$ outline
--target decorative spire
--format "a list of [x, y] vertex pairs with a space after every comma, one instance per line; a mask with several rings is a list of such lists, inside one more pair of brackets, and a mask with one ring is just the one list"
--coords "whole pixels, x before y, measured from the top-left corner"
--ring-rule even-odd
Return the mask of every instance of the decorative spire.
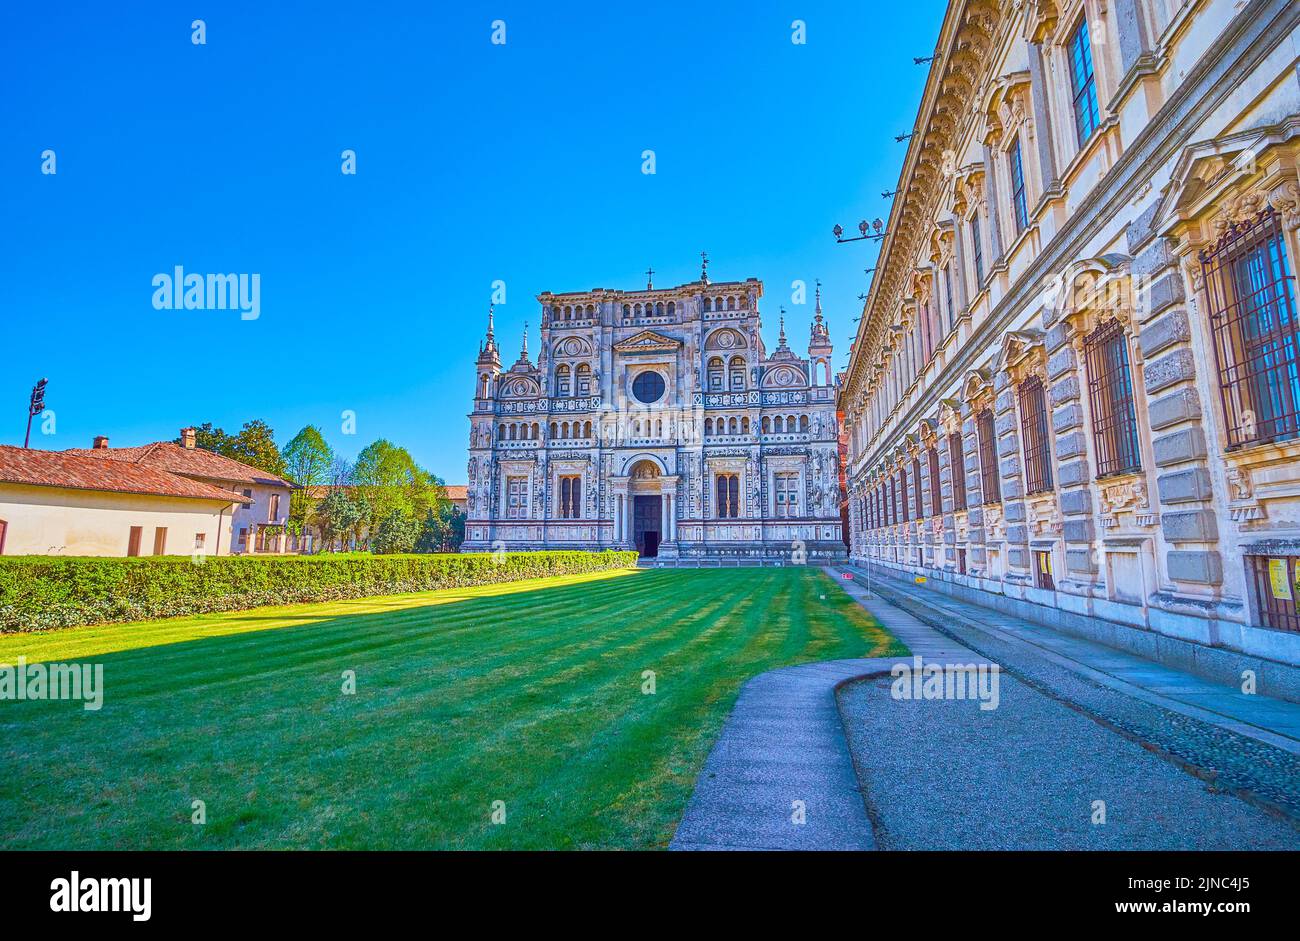
[[816, 300], [814, 322], [811, 329], [810, 347], [819, 347], [829, 344], [829, 337], [828, 324], [824, 320], [820, 296], [820, 281], [819, 278], [816, 282]]
[[490, 303], [489, 308], [487, 332], [485, 341], [480, 342], [479, 363], [499, 363], [499, 357], [494, 332], [494, 305]]
[[815, 321], [820, 324], [823, 318], [820, 295], [820, 279], [815, 279]]
[[709, 280], [707, 271], [708, 261], [707, 252], [702, 251], [701, 254], [702, 263], [701, 282], [705, 285], [709, 285]]
[[651, 267], [647, 269], [647, 291], [653, 290], [653, 279], [654, 269]]
[[784, 317], [785, 311], [783, 305], [779, 309], [780, 313], [779, 326], [779, 333], [778, 350], [788, 348], [784, 326]]
[[528, 323], [525, 322], [523, 330], [521, 353], [521, 360], [526, 361], [528, 360]]
[[494, 336], [494, 304], [490, 302], [489, 311], [487, 335], [490, 341]]

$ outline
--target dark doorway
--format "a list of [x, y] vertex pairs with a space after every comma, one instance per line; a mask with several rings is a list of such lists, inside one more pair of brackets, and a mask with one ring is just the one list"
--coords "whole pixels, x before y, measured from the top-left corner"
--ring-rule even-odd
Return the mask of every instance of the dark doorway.
[[635, 544], [640, 556], [648, 558], [656, 557], [660, 540], [660, 529], [662, 521], [662, 496], [634, 496], [634, 514], [633, 527]]

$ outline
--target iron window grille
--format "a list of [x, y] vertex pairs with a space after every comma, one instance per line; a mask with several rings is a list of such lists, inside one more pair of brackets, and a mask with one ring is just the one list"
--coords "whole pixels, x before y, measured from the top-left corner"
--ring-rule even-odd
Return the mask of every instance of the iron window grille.
[[739, 482], [738, 475], [732, 474], [721, 474], [716, 477], [716, 497], [718, 518], [739, 518]]
[[1289, 438], [1300, 434], [1300, 326], [1297, 321], [1294, 292], [1280, 217], [1270, 208], [1253, 219], [1231, 226], [1213, 247], [1200, 253], [1229, 448]]
[[1001, 499], [999, 477], [999, 472], [994, 419], [990, 409], [986, 408], [979, 413], [976, 420], [981, 479], [981, 492], [984, 505], [998, 503]]
[[951, 330], [955, 324], [956, 318], [956, 312], [954, 306], [951, 269], [951, 264], [944, 266], [943, 272], [948, 316], [947, 330]]
[[953, 499], [953, 507], [955, 512], [965, 511], [967, 507], [963, 446], [963, 442], [960, 432], [954, 432], [949, 435], [948, 440]]
[[1045, 392], [1041, 378], [1032, 375], [1020, 384], [1018, 392], [1024, 447], [1027, 493], [1032, 494], [1050, 491], [1053, 485]]
[[933, 515], [941, 515], [943, 511], [942, 507], [941, 486], [941, 477], [938, 450], [932, 446], [928, 451], [928, 457], [930, 481], [931, 505], [931, 511]]
[[1012, 187], [1012, 197], [1017, 233], [1022, 232], [1028, 227], [1028, 221], [1027, 200], [1020, 142], [1018, 137], [1011, 149], [1009, 158]]
[[1119, 322], [1112, 319], [1095, 329], [1085, 340], [1085, 353], [1094, 439], [1097, 452], [1097, 477], [1137, 471], [1141, 468], [1133, 387], [1128, 355], [1127, 339]]
[[905, 469], [900, 468], [898, 472], [900, 495], [900, 505], [902, 522], [906, 523], [910, 521], [909, 505], [908, 482]]
[[1035, 560], [1035, 584], [1038, 589], [1055, 590], [1052, 568], [1051, 551], [1037, 551], [1033, 553]]
[[1254, 584], [1259, 625], [1268, 628], [1300, 633], [1300, 583], [1296, 582], [1300, 574], [1300, 560], [1295, 557], [1246, 556], [1246, 564]]
[[924, 519], [924, 508], [921, 469], [921, 463], [919, 457], [913, 459], [914, 500], [915, 517], [918, 521]]
[[1099, 125], [1099, 113], [1089, 27], [1085, 16], [1068, 41], [1068, 54], [1070, 65], [1073, 107], [1079, 144], [1080, 148], [1089, 140]]

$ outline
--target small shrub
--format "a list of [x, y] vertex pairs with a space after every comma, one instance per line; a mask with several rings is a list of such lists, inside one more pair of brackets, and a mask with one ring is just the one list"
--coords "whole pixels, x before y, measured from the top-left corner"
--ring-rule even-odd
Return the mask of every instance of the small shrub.
[[188, 557], [117, 558], [61, 557], [0, 557], [0, 632], [28, 631], [79, 625], [153, 619], [291, 603], [314, 602], [452, 588], [631, 567], [636, 563], [636, 552], [607, 550], [603, 552], [558, 551], [493, 554], [399, 555], [238, 556], [208, 557], [200, 565]]

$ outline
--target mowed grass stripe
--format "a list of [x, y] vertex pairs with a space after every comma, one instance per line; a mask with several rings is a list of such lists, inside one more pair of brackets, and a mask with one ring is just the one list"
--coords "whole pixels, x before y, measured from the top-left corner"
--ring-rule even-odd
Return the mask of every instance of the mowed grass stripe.
[[[699, 769], [745, 678], [789, 662], [905, 652], [832, 581], [813, 569], [648, 571], [584, 584], [543, 585], [418, 606], [382, 600], [307, 624], [134, 650], [102, 658], [111, 669], [105, 709], [94, 715], [67, 703], [0, 703], [0, 759], [23, 772], [0, 780], [0, 845], [15, 847], [623, 847], [662, 847], [671, 835]], [[205, 799], [210, 823], [200, 828], [189, 823], [190, 800]], [[358, 695], [340, 695], [341, 670], [358, 670]], [[507, 824], [489, 824], [491, 801], [506, 801]], [[641, 695], [641, 671], [657, 672], [657, 694]], [[197, 627], [181, 623], [159, 636], [183, 636]]]

